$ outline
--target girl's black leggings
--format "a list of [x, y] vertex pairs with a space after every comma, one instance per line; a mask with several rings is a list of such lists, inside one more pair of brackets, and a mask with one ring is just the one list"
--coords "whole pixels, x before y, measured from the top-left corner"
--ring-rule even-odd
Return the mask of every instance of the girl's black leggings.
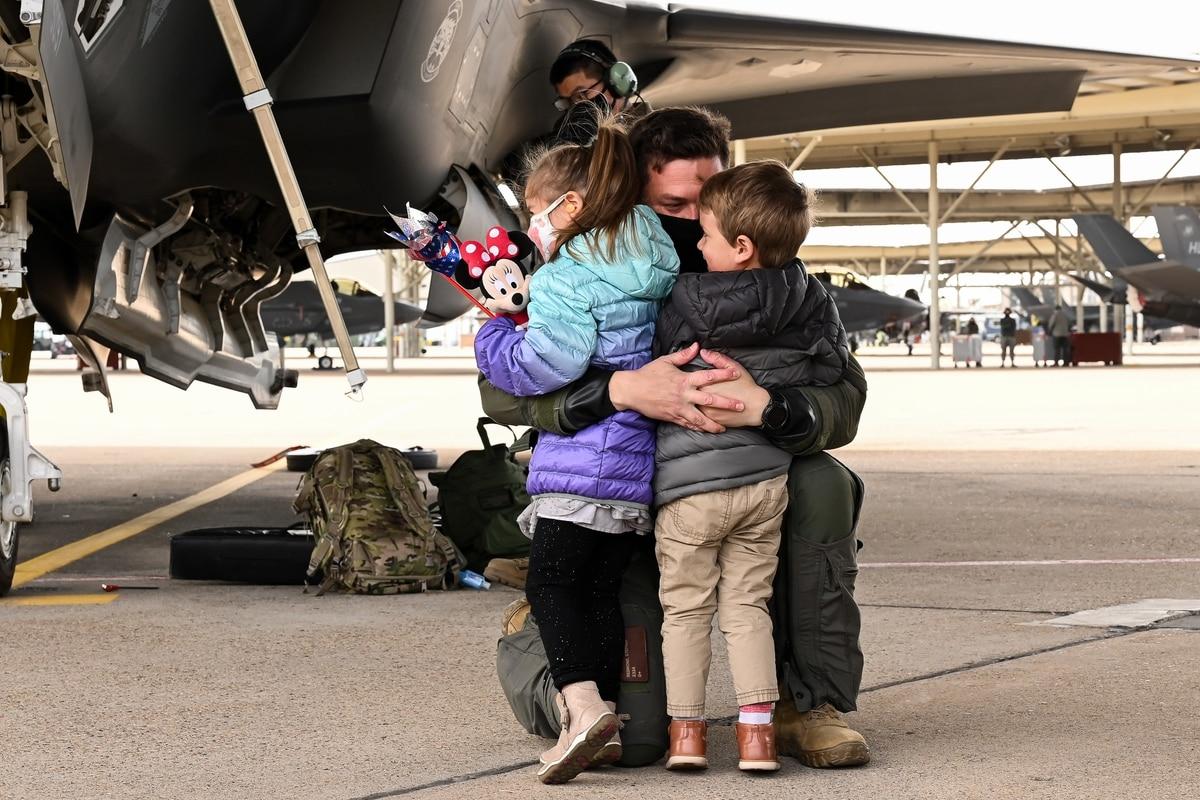
[[579, 681], [596, 681], [603, 700], [616, 702], [619, 690], [625, 639], [619, 596], [621, 581], [636, 544], [637, 534], [613, 534], [591, 530], [571, 523], [550, 519], [538, 519], [531, 550], [526, 592], [547, 653], [551, 674], [558, 689]]

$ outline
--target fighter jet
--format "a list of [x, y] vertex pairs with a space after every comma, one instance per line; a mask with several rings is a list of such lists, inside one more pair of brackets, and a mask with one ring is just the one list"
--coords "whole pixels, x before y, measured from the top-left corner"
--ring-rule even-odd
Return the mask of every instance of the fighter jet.
[[[315, 285], [308, 281], [295, 281], [277, 297], [263, 304], [261, 314], [265, 328], [280, 337], [316, 333], [324, 340], [333, 339], [332, 327]], [[383, 330], [385, 323], [383, 299], [365, 289], [359, 288], [352, 293], [337, 292], [337, 302], [350, 334], [355, 335], [373, 333]], [[399, 325], [415, 322], [422, 317], [422, 309], [406, 303], [395, 302], [395, 323]]]
[[835, 301], [844, 327], [850, 333], [879, 330], [921, 318], [927, 311], [926, 306], [908, 297], [898, 297], [874, 289], [844, 273], [819, 272], [814, 275], [824, 283]]
[[1081, 232], [1100, 260], [1114, 277], [1112, 286], [1073, 276], [1076, 280], [1092, 289], [1108, 302], [1125, 303], [1142, 315], [1147, 328], [1162, 328], [1177, 325], [1200, 326], [1200, 217], [1195, 209], [1184, 206], [1155, 206], [1153, 210], [1162, 244], [1163, 258], [1159, 258], [1114, 218], [1103, 214], [1080, 214], [1073, 217]]
[[[288, 380], [259, 311], [306, 264], [256, 124], [247, 109], [269, 102], [308, 207], [325, 256], [389, 246], [383, 209], [413, 204], [434, 213], [465, 237], [479, 239], [490, 225], [517, 223], [494, 178], [504, 158], [522, 143], [552, 128], [556, 116], [547, 82], [548, 68], [561, 48], [584, 35], [607, 41], [636, 69], [643, 98], [656, 105], [706, 104], [728, 114], [739, 138], [892, 121], [1068, 110], [1084, 77], [1126, 76], [1192, 66], [1191, 62], [831, 24], [779, 11], [776, 17], [646, 0], [263, 0], [236, 4], [267, 88], [244, 98], [209, 3], [198, 0], [0, 0], [7, 83], [0, 105], [0, 143], [8, 196], [0, 286], [19, 286], [23, 273], [34, 307], [57, 329], [133, 356], [144, 372], [183, 388], [197, 379], [246, 393], [257, 407], [275, 407]], [[470, 306], [446, 281], [436, 281], [425, 314], [426, 322], [447, 321]]]

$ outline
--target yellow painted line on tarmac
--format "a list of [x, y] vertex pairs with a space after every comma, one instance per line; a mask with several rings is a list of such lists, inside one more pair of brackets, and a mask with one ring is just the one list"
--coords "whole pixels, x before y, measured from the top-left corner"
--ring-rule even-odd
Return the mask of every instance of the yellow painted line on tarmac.
[[282, 460], [266, 467], [250, 469], [192, 495], [146, 513], [133, 519], [18, 564], [13, 581], [14, 588], [28, 583], [69, 564], [148, 530], [192, 510], [222, 498], [285, 467], [287, 463]]
[[97, 605], [110, 603], [117, 599], [118, 593], [98, 594], [44, 595], [7, 597], [0, 600], [0, 607], [7, 606], [56, 606], [79, 605]]

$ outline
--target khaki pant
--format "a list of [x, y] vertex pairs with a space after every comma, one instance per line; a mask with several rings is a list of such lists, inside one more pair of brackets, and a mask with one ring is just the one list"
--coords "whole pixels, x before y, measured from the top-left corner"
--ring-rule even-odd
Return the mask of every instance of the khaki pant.
[[786, 474], [752, 485], [694, 495], [669, 503], [659, 509], [655, 530], [657, 555], [661, 573], [660, 598], [664, 611], [663, 650], [668, 714], [674, 717], [696, 717], [704, 715], [705, 692], [711, 657], [712, 616], [719, 612], [719, 626], [726, 640], [738, 705], [777, 701], [778, 691], [771, 619], [767, 607], [777, 566], [782, 520], [788, 499]]

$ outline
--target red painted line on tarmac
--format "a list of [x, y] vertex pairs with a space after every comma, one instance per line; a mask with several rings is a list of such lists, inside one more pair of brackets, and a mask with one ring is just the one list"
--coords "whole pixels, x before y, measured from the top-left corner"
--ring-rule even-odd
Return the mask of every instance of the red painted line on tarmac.
[[867, 562], [860, 562], [858, 566], [862, 568], [916, 568], [1020, 566], [1079, 566], [1102, 565], [1141, 565], [1164, 564], [1200, 564], [1200, 558], [1178, 557], [1177, 558], [1085, 559], [1018, 560], [958, 561]]

